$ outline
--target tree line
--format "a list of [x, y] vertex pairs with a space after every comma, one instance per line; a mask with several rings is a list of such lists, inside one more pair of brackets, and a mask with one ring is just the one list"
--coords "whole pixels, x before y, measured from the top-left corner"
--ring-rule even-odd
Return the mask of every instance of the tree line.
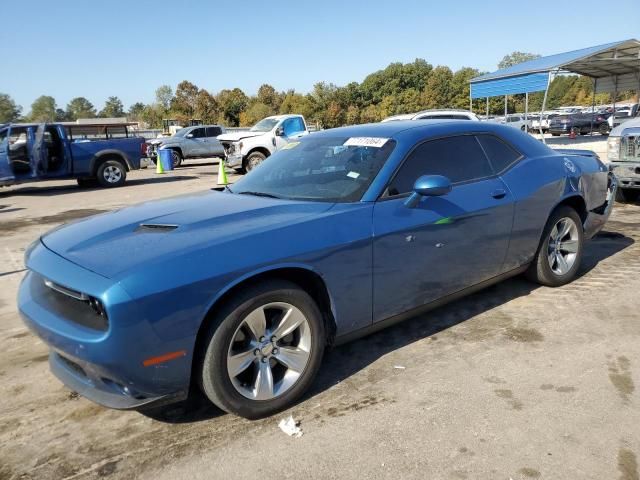
[[[198, 119], [208, 124], [218, 123], [228, 126], [248, 126], [271, 114], [300, 113], [312, 122], [317, 122], [325, 128], [379, 121], [388, 116], [436, 108], [469, 108], [469, 80], [481, 74], [476, 68], [464, 67], [454, 72], [447, 66], [433, 66], [422, 58], [409, 63], [392, 63], [385, 68], [369, 75], [361, 82], [352, 82], [344, 86], [323, 82], [316, 83], [311, 92], [304, 94], [292, 90], [278, 91], [270, 84], [263, 84], [255, 95], [248, 95], [239, 88], [225, 89], [215, 94], [186, 80], [179, 83], [174, 91], [169, 85], [162, 85], [155, 90], [155, 101], [148, 104], [136, 102], [125, 111], [122, 101], [116, 96], [109, 97], [99, 112], [86, 97], [74, 97], [64, 109], [60, 108], [53, 97], [44, 95], [37, 98], [26, 115], [22, 115], [22, 107], [16, 104], [9, 95], [0, 93], [0, 123], [20, 121], [74, 121], [79, 118], [128, 117], [129, 121], [145, 122], [150, 128], [160, 128], [163, 119], [171, 118], [184, 122], [190, 119]], [[591, 78], [572, 75], [556, 77], [551, 83], [548, 94], [547, 108], [552, 109], [564, 105], [591, 105], [593, 88]], [[499, 69], [539, 56], [531, 53], [513, 52], [502, 59]], [[508, 113], [523, 112], [525, 108], [525, 95], [508, 96]], [[489, 100], [489, 114], [504, 114], [504, 97], [494, 97]], [[544, 94], [538, 92], [529, 95], [529, 111], [540, 110]], [[486, 113], [486, 99], [473, 100], [473, 110], [480, 114]], [[611, 103], [611, 96], [605, 93], [596, 95], [596, 104]], [[621, 92], [618, 100], [629, 97], [632, 92]]]

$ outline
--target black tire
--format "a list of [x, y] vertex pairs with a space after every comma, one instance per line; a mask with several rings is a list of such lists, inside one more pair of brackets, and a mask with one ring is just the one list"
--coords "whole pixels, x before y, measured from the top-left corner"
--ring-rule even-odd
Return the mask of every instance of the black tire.
[[580, 129], [577, 127], [572, 127], [570, 130], [570, 132], [576, 135], [580, 134]]
[[78, 178], [77, 181], [79, 187], [83, 189], [89, 188], [93, 188], [98, 186], [98, 183], [96, 178]]
[[[292, 405], [311, 385], [320, 366], [326, 341], [324, 324], [322, 315], [314, 301], [306, 292], [293, 283], [282, 280], [272, 280], [250, 286], [237, 294], [222, 306], [211, 323], [198, 356], [197, 375], [202, 390], [212, 403], [227, 412], [251, 419], [261, 418], [278, 412]], [[249, 313], [262, 306], [273, 302], [285, 302], [294, 306], [301, 311], [307, 320], [311, 334], [311, 346], [307, 364], [295, 383], [280, 395], [268, 400], [260, 400], [250, 399], [241, 394], [234, 385], [227, 370], [227, 357], [235, 335]]]
[[623, 188], [618, 187], [615, 200], [620, 203], [634, 203], [639, 198], [640, 194], [640, 190]]
[[521, 129], [521, 131], [525, 132], [526, 130], [526, 126], [523, 125], [520, 129]]
[[246, 173], [244, 168], [242, 167], [238, 168], [234, 168], [234, 169], [237, 174], [242, 174]]
[[107, 188], [119, 187], [125, 184], [126, 178], [126, 168], [124, 164], [121, 160], [109, 159], [100, 164], [96, 172], [96, 177], [100, 186]]
[[177, 150], [173, 149], [171, 150], [172, 154], [172, 159], [173, 167], [176, 168], [181, 166], [183, 162], [183, 157], [181, 153]]
[[[527, 278], [532, 281], [546, 286], [555, 287], [561, 286], [568, 283], [573, 280], [580, 266], [583, 254], [584, 244], [584, 235], [581, 218], [575, 210], [568, 206], [560, 206], [552, 212], [546, 224], [535, 256], [526, 273]], [[575, 258], [571, 267], [567, 272], [561, 275], [553, 271], [549, 261], [549, 257], [551, 234], [553, 229], [559, 221], [567, 218], [571, 219], [577, 228], [577, 250]]]
[[248, 155], [245, 161], [244, 169], [247, 173], [259, 165], [263, 161], [267, 158], [262, 152], [256, 151]]
[[599, 125], [598, 130], [601, 135], [608, 136], [609, 134], [609, 124], [607, 123], [603, 123]]

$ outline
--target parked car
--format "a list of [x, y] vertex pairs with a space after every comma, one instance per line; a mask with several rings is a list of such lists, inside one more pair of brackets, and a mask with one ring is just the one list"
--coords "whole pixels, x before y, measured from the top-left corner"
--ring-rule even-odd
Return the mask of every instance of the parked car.
[[286, 115], [270, 116], [260, 121], [249, 130], [230, 133], [219, 136], [218, 139], [224, 147], [225, 156], [227, 165], [241, 172], [247, 172], [252, 170], [275, 152], [285, 147], [290, 142], [295, 141], [310, 133], [303, 115], [291, 114]]
[[221, 409], [249, 418], [267, 416], [291, 405], [311, 386], [327, 345], [356, 338], [522, 272], [534, 281], [554, 288], [571, 281], [579, 270], [586, 241], [602, 228], [611, 211], [616, 179], [591, 151], [556, 151], [518, 130], [487, 122], [444, 121], [431, 123], [391, 122], [332, 129], [306, 136], [265, 160], [262, 165], [223, 191], [209, 191], [139, 205], [85, 219], [47, 233], [26, 250], [27, 273], [19, 288], [18, 307], [26, 323], [51, 349], [49, 363], [54, 374], [71, 389], [97, 403], [114, 408], [140, 408], [184, 398], [194, 382]]
[[640, 115], [616, 127], [610, 132], [608, 140], [608, 153], [609, 167], [618, 179], [619, 186], [617, 199], [620, 201], [636, 201], [640, 196]]
[[514, 128], [518, 129], [524, 132], [530, 130], [532, 123], [531, 117], [528, 117], [525, 121], [524, 115], [516, 114], [510, 114], [505, 117], [497, 117], [489, 121], [496, 122]]
[[131, 124], [87, 124], [65, 123], [32, 123], [30, 124], [8, 124], [0, 127], [0, 187], [20, 183], [57, 179], [77, 179], [79, 186], [90, 186], [98, 184], [103, 187], [118, 187], [125, 183], [127, 172], [140, 168], [142, 158], [146, 156], [145, 138], [130, 136], [128, 128]]
[[570, 115], [561, 115], [549, 121], [549, 132], [554, 136], [558, 136], [571, 133], [583, 135], [589, 134], [592, 130], [603, 135], [608, 135], [609, 129], [608, 118], [610, 114], [606, 113], [595, 114], [589, 113], [581, 113]]
[[388, 117], [380, 122], [384, 122], [405, 120], [473, 120], [477, 121], [480, 119], [474, 113], [466, 110], [458, 109], [441, 109], [437, 110], [426, 110], [416, 113], [396, 115]]
[[640, 117], [640, 104], [633, 104], [616, 110], [615, 115], [610, 115], [608, 118], [608, 122], [610, 130], [627, 121], [633, 118]]
[[558, 117], [561, 114], [555, 113], [551, 113], [547, 114], [543, 114], [541, 117], [539, 114], [532, 114], [530, 118], [531, 118], [531, 124], [530, 131], [533, 133], [540, 132], [541, 129], [544, 134], [548, 131], [549, 127], [549, 122], [554, 118]]
[[224, 149], [217, 137], [225, 133], [224, 127], [217, 125], [198, 125], [180, 129], [173, 135], [169, 137], [156, 139], [149, 141], [148, 155], [154, 162], [157, 161], [158, 150], [166, 149], [171, 150], [173, 163], [174, 167], [180, 166], [185, 159], [193, 158], [212, 157], [220, 157], [224, 156]]

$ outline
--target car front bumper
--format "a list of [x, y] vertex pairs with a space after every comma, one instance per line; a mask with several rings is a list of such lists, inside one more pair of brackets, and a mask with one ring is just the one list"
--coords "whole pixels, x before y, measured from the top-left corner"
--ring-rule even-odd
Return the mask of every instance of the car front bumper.
[[[118, 409], [132, 409], [176, 401], [186, 398], [189, 389], [193, 342], [184, 339], [176, 341], [160, 338], [143, 314], [136, 309], [136, 303], [117, 283], [76, 265], [55, 254], [39, 243], [29, 255], [28, 272], [23, 279], [18, 292], [18, 306], [21, 317], [27, 326], [49, 346], [50, 352], [49, 362], [52, 373], [70, 389], [103, 406]], [[45, 285], [44, 278], [75, 291], [81, 291], [103, 302], [108, 319], [107, 325], [96, 326], [81, 320], [87, 316], [77, 315], [75, 309], [89, 308], [82, 301], [66, 297], [57, 290], [53, 292]], [[185, 352], [180, 356], [165, 363], [146, 365], [146, 360], [174, 351]]]
[[621, 162], [610, 162], [609, 167], [618, 180], [619, 188], [630, 189], [640, 189], [640, 161], [636, 162], [630, 161], [625, 161]]

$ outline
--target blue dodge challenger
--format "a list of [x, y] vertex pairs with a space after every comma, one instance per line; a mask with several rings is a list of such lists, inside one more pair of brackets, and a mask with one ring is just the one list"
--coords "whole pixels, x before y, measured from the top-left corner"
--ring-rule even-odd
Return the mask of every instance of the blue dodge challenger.
[[147, 203], [85, 219], [49, 232], [29, 247], [26, 254], [27, 273], [18, 292], [19, 309], [27, 325], [50, 347], [50, 367], [54, 374], [71, 389], [100, 404], [118, 409], [140, 409], [184, 399], [192, 387], [199, 387], [212, 402], [225, 411], [249, 418], [264, 417], [289, 406], [311, 386], [327, 346], [363, 335], [519, 273], [545, 286], [560, 286], [572, 280], [580, 266], [585, 240], [599, 232], [610, 214], [616, 187], [615, 178], [593, 153], [586, 151], [555, 151], [518, 130], [492, 123], [433, 120], [383, 123], [326, 130], [291, 143], [225, 191], [208, 191]]

